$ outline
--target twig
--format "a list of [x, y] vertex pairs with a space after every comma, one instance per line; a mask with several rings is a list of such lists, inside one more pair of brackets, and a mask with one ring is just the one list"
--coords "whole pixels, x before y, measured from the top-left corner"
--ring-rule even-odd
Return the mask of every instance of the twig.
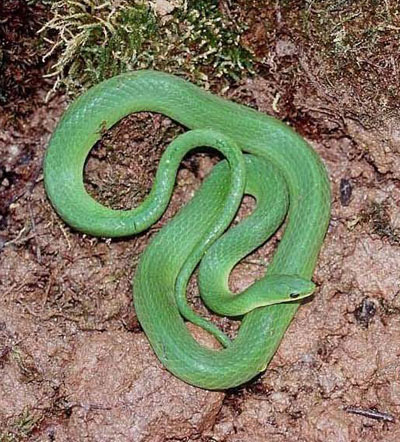
[[345, 411], [349, 413], [358, 415], [377, 420], [394, 423], [395, 421], [395, 417], [390, 414], [389, 413], [381, 412], [373, 408], [369, 409], [365, 409], [357, 407], [349, 406], [344, 408]]

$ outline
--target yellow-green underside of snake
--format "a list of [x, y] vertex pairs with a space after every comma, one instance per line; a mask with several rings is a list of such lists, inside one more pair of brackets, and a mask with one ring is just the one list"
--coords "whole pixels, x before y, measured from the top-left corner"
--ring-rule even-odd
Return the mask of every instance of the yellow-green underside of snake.
[[[180, 161], [189, 150], [201, 146], [209, 146], [219, 151], [225, 158], [216, 167], [193, 198], [152, 240], [140, 260], [133, 282], [134, 305], [139, 320], [157, 356], [167, 369], [186, 382], [207, 389], [226, 389], [246, 382], [265, 369], [277, 348], [300, 303], [300, 299], [310, 295], [315, 286], [310, 281], [329, 221], [330, 207], [330, 188], [325, 168], [317, 155], [304, 140], [286, 125], [275, 119], [243, 106], [221, 99], [177, 77], [154, 71], [138, 71], [117, 76], [92, 88], [71, 104], [60, 121], [52, 137], [45, 157], [44, 168], [45, 187], [52, 204], [63, 219], [77, 230], [102, 237], [118, 237], [136, 234], [148, 228], [161, 217], [169, 202]], [[113, 210], [99, 204], [87, 194], [82, 180], [86, 157], [103, 132], [128, 114], [140, 111], [150, 111], [164, 114], [189, 129], [170, 144], [162, 157], [152, 190], [149, 195], [137, 209], [123, 211]], [[239, 295], [230, 293], [228, 282], [229, 273], [238, 261], [267, 240], [286, 218], [284, 233], [264, 278]], [[243, 317], [236, 339], [231, 341], [213, 325], [196, 315], [187, 304], [185, 293], [188, 280], [200, 262], [199, 286], [206, 305], [220, 314]], [[220, 349], [210, 349], [197, 342], [188, 330], [184, 318], [196, 323], [216, 336], [224, 346]], [[227, 230], [240, 205], [244, 192], [256, 198], [256, 208], [251, 215], [232, 229]]]

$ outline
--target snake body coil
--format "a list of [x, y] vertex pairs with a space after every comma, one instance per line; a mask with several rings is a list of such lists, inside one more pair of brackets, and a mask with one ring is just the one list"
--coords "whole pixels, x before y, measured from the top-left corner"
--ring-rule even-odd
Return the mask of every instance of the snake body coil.
[[[192, 148], [206, 145], [218, 150], [227, 158], [216, 167], [190, 202], [153, 239], [141, 258], [133, 283], [135, 309], [141, 324], [156, 354], [166, 368], [188, 383], [208, 389], [225, 389], [244, 383], [266, 368], [299, 305], [298, 299], [309, 295], [314, 287], [310, 281], [328, 224], [330, 209], [330, 190], [326, 172], [318, 156], [301, 137], [284, 124], [271, 117], [214, 96], [179, 78], [154, 71], [139, 71], [118, 76], [93, 87], [71, 105], [57, 126], [46, 154], [44, 166], [45, 186], [50, 200], [61, 217], [74, 228], [93, 235], [116, 237], [135, 234], [147, 228], [161, 216], [167, 206], [181, 159]], [[99, 204], [88, 195], [83, 184], [83, 171], [86, 157], [103, 132], [128, 114], [140, 111], [151, 111], [163, 114], [191, 129], [171, 143], [161, 160], [151, 193], [138, 208], [125, 211], [111, 210]], [[289, 203], [284, 234], [265, 275], [243, 294], [236, 296], [230, 293], [227, 281], [230, 270], [240, 259], [267, 239], [283, 221]], [[209, 306], [221, 314], [244, 315], [238, 335], [232, 342], [213, 325], [198, 317], [188, 306], [184, 295], [188, 279], [203, 257], [200, 267], [200, 287]], [[183, 316], [213, 333], [225, 347], [219, 350], [209, 349], [199, 344], [188, 331]], [[258, 207], [250, 217], [224, 234], [239, 206], [243, 192], [254, 195]]]

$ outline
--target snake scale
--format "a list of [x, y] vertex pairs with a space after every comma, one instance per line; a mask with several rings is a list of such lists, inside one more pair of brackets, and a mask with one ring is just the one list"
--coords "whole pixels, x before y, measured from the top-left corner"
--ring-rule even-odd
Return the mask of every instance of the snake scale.
[[[208, 146], [218, 151], [225, 159], [218, 163], [192, 199], [173, 219], [156, 234], [141, 257], [133, 282], [134, 305], [139, 320], [157, 356], [167, 369], [186, 382], [207, 389], [227, 389], [248, 381], [266, 368], [303, 298], [310, 295], [314, 289], [311, 279], [328, 224], [330, 213], [330, 187], [326, 171], [318, 156], [306, 142], [284, 123], [247, 107], [219, 98], [178, 77], [159, 72], [146, 70], [119, 75], [94, 86], [72, 103], [61, 119], [51, 138], [44, 160], [44, 178], [46, 191], [56, 211], [69, 224], [82, 232], [104, 237], [118, 237], [135, 234], [146, 229], [161, 217], [169, 202], [179, 164], [188, 151], [199, 146]], [[151, 192], [138, 208], [124, 211], [106, 208], [89, 196], [83, 184], [84, 166], [88, 153], [104, 132], [126, 116], [139, 110], [164, 114], [189, 129], [170, 144], [161, 159]], [[239, 295], [231, 294], [228, 282], [229, 273], [237, 262], [268, 239], [286, 219], [283, 236], [268, 267], [266, 275]], [[189, 278], [199, 264], [199, 286], [205, 303], [219, 314], [242, 317], [241, 326], [233, 342], [213, 324], [198, 316], [187, 303], [185, 293]], [[184, 318], [196, 323], [216, 336], [223, 346], [219, 349], [210, 349], [195, 340], [186, 325]], [[238, 209], [244, 193], [251, 195], [256, 199], [256, 210], [240, 223], [227, 230]]]

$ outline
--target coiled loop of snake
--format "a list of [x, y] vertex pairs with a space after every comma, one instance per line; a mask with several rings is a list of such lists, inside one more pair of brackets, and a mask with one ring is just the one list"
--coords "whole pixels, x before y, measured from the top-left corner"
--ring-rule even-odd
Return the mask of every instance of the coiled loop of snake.
[[[240, 105], [218, 98], [177, 77], [153, 71], [139, 71], [118, 76], [93, 87], [71, 105], [60, 121], [53, 135], [45, 157], [44, 170], [45, 186], [50, 200], [61, 217], [74, 228], [93, 235], [114, 237], [135, 234], [149, 227], [162, 215], [170, 198], [178, 166], [185, 153], [193, 147], [207, 145], [220, 151], [227, 159], [217, 165], [190, 202], [155, 236], [142, 256], [135, 275], [133, 286], [135, 310], [155, 352], [167, 369], [188, 383], [210, 389], [223, 389], [242, 384], [266, 368], [299, 304], [299, 299], [310, 294], [315, 286], [310, 281], [329, 221], [330, 191], [326, 172], [318, 157], [305, 141], [288, 127], [275, 119]], [[160, 162], [154, 185], [148, 198], [136, 209], [124, 211], [111, 210], [99, 204], [86, 193], [83, 183], [83, 171], [86, 157], [105, 129], [109, 128], [125, 116], [137, 111], [150, 111], [162, 113], [190, 129], [171, 143]], [[264, 277], [238, 297], [230, 293], [227, 281], [230, 270], [238, 261], [268, 238], [282, 222], [288, 205], [285, 232]], [[209, 306], [221, 314], [244, 315], [238, 335], [232, 342], [214, 326], [196, 315], [188, 306], [185, 297], [186, 285], [193, 271], [203, 257], [200, 267], [200, 287]], [[182, 317], [187, 318], [213, 333], [226, 348], [216, 350], [203, 347], [191, 336]], [[252, 216], [222, 236], [237, 211], [244, 191], [256, 197], [257, 207]]]

